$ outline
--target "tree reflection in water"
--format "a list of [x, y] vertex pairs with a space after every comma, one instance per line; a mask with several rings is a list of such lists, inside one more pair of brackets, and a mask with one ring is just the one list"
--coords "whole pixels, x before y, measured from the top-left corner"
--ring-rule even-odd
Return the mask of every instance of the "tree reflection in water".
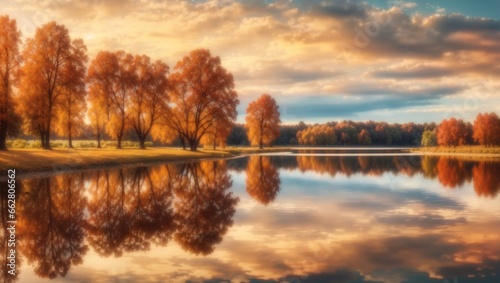
[[[3, 268], [0, 277], [0, 282], [9, 283], [13, 282], [17, 282], [19, 277], [20, 269], [22, 262], [19, 251], [15, 254], [16, 266], [16, 272], [15, 276], [8, 274], [7, 262], [7, 258], [10, 254], [9, 251], [13, 247], [8, 247], [9, 233], [7, 229], [9, 227], [7, 221], [9, 221], [8, 216], [8, 190], [7, 192], [8, 184], [5, 180], [0, 183], [1, 192], [0, 195], [0, 264]], [[18, 198], [19, 193], [21, 189], [18, 184], [16, 187], [16, 198]]]
[[[232, 225], [238, 199], [231, 191], [233, 182], [225, 161], [204, 161], [195, 163], [175, 164], [149, 167], [110, 169], [88, 173], [76, 173], [44, 178], [27, 179], [19, 182], [18, 213], [18, 269], [22, 259], [35, 266], [34, 271], [40, 277], [52, 278], [66, 275], [71, 265], [79, 265], [90, 247], [102, 256], [120, 256], [128, 252], [150, 250], [153, 245], [166, 246], [172, 239], [188, 252], [198, 255], [210, 255]], [[412, 160], [396, 156], [345, 156], [307, 156], [285, 157], [251, 156], [246, 163], [236, 162], [238, 170], [246, 169], [246, 191], [253, 198], [265, 205], [273, 203], [281, 189], [280, 170], [313, 171], [322, 174], [352, 176], [356, 174], [379, 176], [387, 173], [409, 176], [420, 174], [425, 178], [438, 180], [444, 187], [457, 188], [471, 181], [478, 197], [496, 197], [500, 189], [500, 163], [491, 161], [469, 161], [448, 157], [425, 156]], [[6, 200], [3, 194], [1, 201], [2, 209], [1, 213], [2, 226], [6, 225]], [[0, 253], [6, 255], [6, 234], [2, 228]], [[4, 272], [3, 282], [16, 281], [15, 277], [6, 277]], [[5, 255], [0, 262], [5, 265]]]
[[[215, 245], [221, 242], [224, 235], [233, 224], [233, 218], [238, 200], [229, 190], [233, 186], [224, 161], [214, 162], [203, 162], [161, 166], [103, 170], [87, 174], [70, 174], [52, 177], [23, 180], [24, 191], [19, 201], [23, 205], [18, 209], [19, 217], [19, 237], [22, 241], [22, 253], [29, 263], [35, 263], [35, 272], [38, 276], [52, 278], [66, 275], [71, 265], [80, 264], [88, 249], [87, 243], [101, 256], [121, 256], [125, 252], [149, 250], [152, 244], [164, 246], [173, 238], [186, 250], [195, 254], [209, 255], [213, 251]], [[87, 183], [90, 201], [85, 196], [85, 183]], [[3, 240], [7, 236], [2, 234]]]
[[234, 215], [238, 198], [233, 196], [229, 190], [233, 184], [225, 166], [225, 161], [218, 162], [211, 162], [189, 163], [181, 166], [180, 171], [173, 183], [174, 190], [177, 200], [175, 205], [178, 223], [178, 228], [175, 234], [175, 240], [186, 250], [196, 254], [208, 255], [214, 250], [214, 245], [222, 241], [222, 237], [233, 223], [232, 219]]
[[270, 157], [266, 156], [250, 156], [246, 172], [246, 190], [249, 195], [261, 203], [267, 205], [275, 199], [280, 190], [281, 180], [277, 169], [271, 162]]
[[398, 175], [413, 176], [416, 174], [422, 174], [425, 178], [432, 179], [437, 179], [445, 187], [454, 189], [462, 186], [467, 182], [473, 182], [477, 196], [495, 197], [500, 189], [500, 163], [497, 161], [474, 161], [446, 156], [424, 156], [416, 158], [411, 156], [363, 156], [357, 157], [347, 156], [343, 157], [335, 156], [297, 156], [297, 168], [302, 172], [311, 171], [332, 176], [339, 174], [350, 176], [356, 174], [380, 176], [386, 173], [392, 173]]
[[126, 169], [106, 170], [102, 172], [97, 172], [90, 176], [91, 181], [89, 191], [93, 197], [88, 207], [89, 213], [88, 240], [90, 244], [100, 255], [107, 256], [111, 255], [120, 256], [125, 252], [148, 250], [151, 242], [159, 244], [165, 244], [169, 241], [175, 227], [172, 203], [173, 196], [171, 187], [164, 183], [156, 181], [158, 174], [164, 173], [168, 176], [169, 171], [159, 172], [143, 167], [132, 169]]
[[72, 264], [76, 265], [82, 263], [83, 257], [89, 248], [84, 243], [85, 229], [85, 222], [84, 211], [87, 201], [84, 195], [84, 179], [82, 174], [69, 174], [51, 178], [33, 179], [23, 182], [23, 191], [18, 201], [18, 233], [19, 239], [18, 248], [22, 253], [29, 263], [35, 263], [35, 272], [38, 276], [52, 278], [59, 276], [65, 276]]

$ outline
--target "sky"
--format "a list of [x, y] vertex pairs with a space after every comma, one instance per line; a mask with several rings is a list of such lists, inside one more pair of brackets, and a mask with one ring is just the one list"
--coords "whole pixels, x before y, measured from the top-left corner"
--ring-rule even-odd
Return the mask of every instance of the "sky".
[[440, 1], [350, 0], [316, 1], [294, 0], [273, 1], [255, 0], [244, 1], [230, 0], [211, 1], [105, 0], [76, 1], [66, 0], [0, 0], [0, 13], [16, 18], [24, 38], [33, 36], [37, 27], [53, 20], [68, 27], [72, 38], [83, 38], [91, 61], [99, 51], [123, 50], [133, 54], [142, 54], [165, 61], [171, 68], [193, 49], [206, 48], [215, 56], [220, 56], [223, 66], [234, 75], [235, 88], [239, 95], [238, 121], [243, 122], [247, 105], [264, 93], [269, 93], [278, 101], [283, 123], [319, 123], [342, 120], [403, 122], [439, 122], [444, 118], [455, 117], [473, 122], [479, 112], [500, 112], [500, 0], [444, 0]]

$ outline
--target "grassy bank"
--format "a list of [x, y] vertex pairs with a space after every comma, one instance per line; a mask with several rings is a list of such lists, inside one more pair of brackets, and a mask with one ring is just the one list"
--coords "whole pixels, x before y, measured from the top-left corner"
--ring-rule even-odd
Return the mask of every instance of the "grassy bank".
[[455, 154], [466, 155], [470, 154], [479, 155], [500, 155], [500, 147], [495, 147], [473, 146], [460, 146], [456, 147], [424, 147], [411, 149], [412, 152], [426, 153], [433, 154]]
[[20, 174], [25, 174], [60, 171], [69, 171], [73, 170], [97, 168], [109, 166], [116, 166], [168, 162], [186, 161], [207, 159], [226, 158], [236, 156], [241, 154], [245, 154], [284, 150], [275, 148], [260, 150], [253, 148], [230, 148], [218, 150], [201, 149], [195, 152], [174, 148], [149, 148], [144, 150], [133, 148], [126, 148], [119, 150], [113, 148], [91, 149], [70, 149], [58, 148], [49, 151], [40, 149], [11, 149], [7, 151], [0, 151], [0, 172], [4, 172], [9, 169], [15, 169]]

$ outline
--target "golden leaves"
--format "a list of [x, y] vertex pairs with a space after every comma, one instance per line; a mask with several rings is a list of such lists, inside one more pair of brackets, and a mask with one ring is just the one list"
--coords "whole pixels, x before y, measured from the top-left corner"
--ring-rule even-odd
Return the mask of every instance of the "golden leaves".
[[247, 109], [246, 123], [245, 126], [247, 130], [248, 138], [252, 145], [259, 145], [260, 149], [264, 144], [268, 145], [278, 137], [280, 132], [279, 125], [281, 122], [280, 117], [279, 108], [274, 98], [273, 98], [268, 94], [264, 94], [258, 99], [250, 103]]

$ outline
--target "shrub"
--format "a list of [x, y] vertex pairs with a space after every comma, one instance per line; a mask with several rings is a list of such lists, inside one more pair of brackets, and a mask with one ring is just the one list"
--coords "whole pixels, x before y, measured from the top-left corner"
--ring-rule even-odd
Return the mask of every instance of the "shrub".
[[125, 141], [122, 142], [122, 147], [139, 147], [139, 142]]
[[36, 141], [31, 141], [29, 144], [29, 148], [41, 148], [42, 146], [41, 141], [39, 140], [34, 140]]
[[108, 141], [100, 143], [103, 145], [101, 146], [107, 148], [110, 147], [115, 147], [117, 146], [117, 142], [115, 141]]
[[154, 143], [149, 141], [147, 142], [145, 142], [145, 146], [148, 147], [154, 147]]
[[96, 147], [96, 143], [92, 142], [80, 142], [78, 145], [78, 147], [83, 148], [92, 148]]
[[22, 139], [17, 139], [12, 142], [12, 148], [26, 148], [27, 144], [27, 141]]
[[12, 148], [13, 141], [11, 140], [7, 140], [6, 143], [6, 147], [8, 148]]
[[58, 148], [63, 147], [66, 145], [62, 142], [58, 141], [52, 141], [51, 140], [50, 145], [52, 148]]

